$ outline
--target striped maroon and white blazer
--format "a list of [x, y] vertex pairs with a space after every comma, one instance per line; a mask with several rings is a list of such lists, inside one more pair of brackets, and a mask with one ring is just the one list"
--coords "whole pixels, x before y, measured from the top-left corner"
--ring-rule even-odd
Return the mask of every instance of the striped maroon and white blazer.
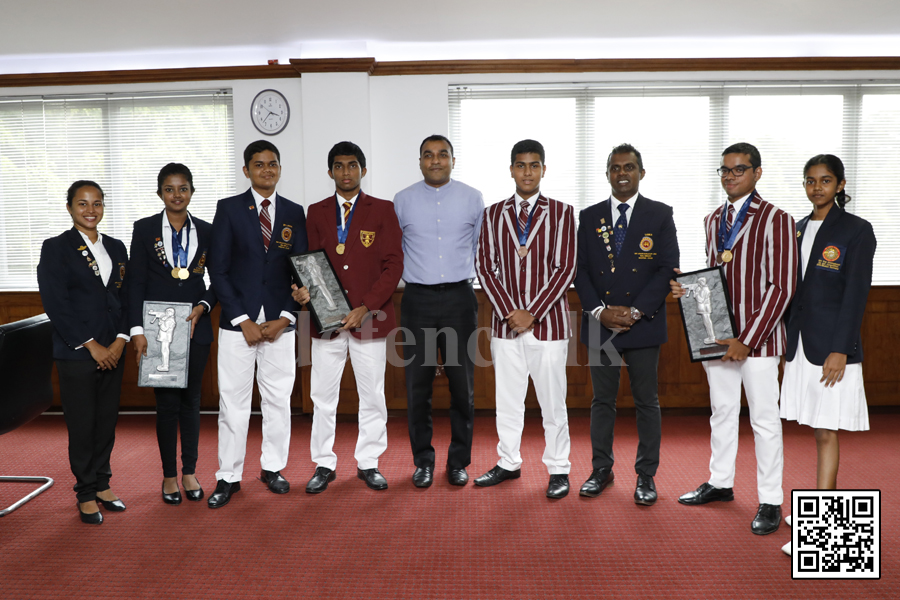
[[528, 252], [524, 259], [518, 256], [519, 241], [516, 232], [517, 210], [515, 196], [486, 208], [476, 254], [476, 269], [483, 288], [493, 308], [492, 327], [494, 337], [512, 338], [516, 335], [509, 327], [505, 317], [515, 309], [526, 309], [535, 317], [534, 336], [541, 341], [567, 340], [572, 334], [566, 293], [574, 278], [576, 267], [576, 230], [573, 206], [539, 195], [527, 244]]
[[718, 263], [716, 243], [720, 220], [725, 207], [721, 206], [704, 218], [708, 266], [723, 265], [730, 293], [738, 334], [737, 339], [751, 348], [750, 357], [769, 357], [782, 355], [786, 349], [785, 327], [782, 318], [796, 289], [798, 252], [794, 220], [788, 213], [763, 200], [754, 189], [745, 220], [732, 250], [734, 257], [729, 263]]

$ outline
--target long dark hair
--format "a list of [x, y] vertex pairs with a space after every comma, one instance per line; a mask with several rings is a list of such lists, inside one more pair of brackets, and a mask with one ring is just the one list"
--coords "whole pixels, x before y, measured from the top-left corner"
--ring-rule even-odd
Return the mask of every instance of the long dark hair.
[[[844, 181], [846, 186], [845, 169], [843, 163], [839, 157], [831, 154], [819, 154], [808, 160], [804, 168], [804, 175], [805, 177], [811, 167], [818, 165], [824, 165], [836, 178], [839, 182]], [[846, 203], [851, 201], [852, 197], [842, 190], [835, 195], [835, 201], [842, 210]]]

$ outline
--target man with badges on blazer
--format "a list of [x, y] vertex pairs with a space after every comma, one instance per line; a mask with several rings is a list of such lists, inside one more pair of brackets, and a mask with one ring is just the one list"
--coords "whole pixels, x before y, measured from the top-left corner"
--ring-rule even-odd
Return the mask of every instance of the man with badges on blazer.
[[529, 374], [533, 380], [543, 419], [545, 446], [543, 461], [551, 475], [546, 494], [550, 498], [561, 498], [569, 494], [570, 448], [566, 401], [567, 392], [566, 361], [571, 331], [566, 293], [576, 273], [576, 235], [574, 209], [569, 205], [540, 195], [540, 183], [546, 169], [544, 147], [536, 140], [522, 140], [512, 148], [510, 170], [517, 192], [510, 198], [485, 209], [476, 257], [476, 269], [486, 295], [493, 308], [491, 350], [495, 371], [499, 464], [474, 481], [477, 486], [493, 486], [506, 480], [519, 478], [522, 461], [520, 450]]
[[[700, 505], [715, 501], [732, 501], [737, 451], [742, 386], [746, 393], [755, 445], [757, 467], [758, 509], [750, 530], [757, 535], [771, 534], [778, 529], [781, 521], [783, 454], [782, 430], [779, 411], [779, 363], [786, 346], [783, 316], [795, 290], [797, 275], [797, 248], [794, 220], [790, 215], [761, 198], [755, 187], [762, 174], [760, 152], [750, 143], [738, 143], [724, 149], [718, 174], [727, 197], [726, 202], [704, 218], [708, 267], [723, 266], [736, 324], [737, 337], [715, 341], [728, 347], [722, 359], [703, 362], [709, 383], [711, 410], [711, 442], [710, 479], [696, 489], [681, 496], [679, 502], [686, 505]], [[674, 279], [669, 282], [676, 299], [685, 293]]]
[[[361, 180], [366, 174], [366, 157], [355, 143], [344, 141], [335, 145], [328, 154], [328, 175], [335, 181], [335, 195], [309, 206], [307, 229], [310, 250], [324, 249], [353, 308], [343, 320], [343, 328], [324, 335], [312, 332], [310, 395], [314, 405], [310, 450], [316, 469], [306, 488], [307, 493], [321, 493], [335, 477], [337, 457], [333, 450], [340, 385], [348, 353], [351, 358], [359, 395], [358, 426], [359, 432], [356, 446], [357, 474], [372, 490], [385, 490], [389, 485], [378, 469], [378, 460], [387, 447], [387, 412], [384, 391], [388, 335], [394, 330], [396, 323], [392, 298], [403, 271], [403, 258], [400, 227], [392, 203], [369, 196], [361, 190]], [[305, 305], [310, 299], [307, 287], [294, 290], [294, 299]]]
[[670, 291], [669, 281], [673, 271], [679, 264], [679, 252], [672, 207], [640, 195], [638, 190], [645, 173], [640, 152], [628, 143], [614, 147], [607, 160], [607, 177], [612, 190], [611, 197], [581, 211], [578, 230], [578, 265], [575, 284], [583, 309], [581, 339], [588, 349], [590, 371], [594, 396], [591, 407], [592, 474], [579, 491], [582, 496], [597, 497], [613, 480], [613, 443], [617, 396], [622, 362], [627, 365], [636, 414], [639, 441], [635, 464], [637, 479], [634, 501], [641, 505], [652, 505], [658, 500], [654, 479], [659, 463], [661, 424], [657, 382], [660, 345], [667, 341], [665, 300]]
[[281, 171], [279, 150], [270, 142], [262, 140], [250, 143], [244, 152], [244, 173], [251, 181], [251, 188], [242, 194], [219, 201], [213, 223], [209, 270], [212, 284], [221, 305], [220, 328], [218, 340], [218, 379], [220, 394], [217, 488], [208, 501], [211, 508], [223, 507], [241, 487], [254, 374], [260, 391], [263, 420], [263, 436], [260, 478], [273, 493], [287, 493], [290, 485], [280, 473], [287, 463], [290, 438], [290, 398], [296, 374], [294, 328], [298, 306], [291, 296], [292, 273], [288, 256], [307, 251], [306, 222], [303, 208], [275, 192]]

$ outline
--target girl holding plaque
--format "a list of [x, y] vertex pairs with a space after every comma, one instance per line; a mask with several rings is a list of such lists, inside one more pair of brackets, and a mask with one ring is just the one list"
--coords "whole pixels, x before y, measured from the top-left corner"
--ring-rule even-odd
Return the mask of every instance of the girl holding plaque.
[[212, 225], [188, 213], [191, 197], [195, 190], [191, 171], [183, 164], [169, 163], [159, 171], [157, 194], [166, 206], [162, 212], [135, 222], [132, 236], [128, 319], [138, 363], [147, 353], [147, 341], [143, 329], [143, 306], [145, 301], [162, 302], [188, 302], [195, 306], [187, 320], [192, 324], [186, 389], [154, 387], [157, 409], [157, 437], [163, 469], [162, 498], [165, 503], [175, 505], [183, 501], [177, 478], [177, 440], [180, 427], [182, 455], [182, 485], [188, 500], [199, 501], [205, 496], [195, 474], [198, 450], [201, 386], [213, 336], [209, 312], [216, 303], [216, 297], [212, 289], [207, 289], [204, 277]]
[[83, 523], [100, 525], [104, 520], [97, 502], [107, 511], [124, 512], [125, 505], [110, 488], [110, 458], [114, 442], [124, 364], [121, 358], [128, 338], [122, 290], [128, 258], [125, 246], [121, 241], [99, 233], [97, 228], [104, 215], [104, 193], [94, 181], [81, 180], [73, 183], [68, 189], [66, 207], [72, 218], [74, 228], [43, 242], [37, 273], [40, 294], [44, 309], [53, 324], [53, 354], [59, 377], [60, 395], [69, 436], [69, 457], [71, 469], [76, 479], [77, 508]]
[[[814, 428], [818, 454], [817, 489], [835, 489], [839, 462], [838, 430], [859, 431], [869, 430], [869, 425], [862, 370], [863, 350], [860, 333], [872, 276], [876, 240], [871, 223], [844, 210], [851, 198], [843, 191], [846, 185], [844, 165], [837, 156], [826, 154], [814, 156], [806, 164], [804, 170], [806, 193], [813, 206], [812, 212], [797, 224], [800, 279], [786, 319], [788, 341], [781, 395], [781, 417]], [[790, 555], [791, 549], [789, 543], [782, 549]]]

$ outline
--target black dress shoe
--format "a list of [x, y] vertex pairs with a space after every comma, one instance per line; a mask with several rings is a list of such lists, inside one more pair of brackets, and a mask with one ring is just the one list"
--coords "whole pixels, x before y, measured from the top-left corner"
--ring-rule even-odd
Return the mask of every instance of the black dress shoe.
[[357, 477], [365, 481], [366, 485], [373, 490], [384, 490], [388, 488], [388, 483], [381, 473], [375, 468], [363, 470], [358, 468], [357, 471]]
[[456, 486], [465, 486], [469, 479], [469, 477], [465, 468], [461, 468], [459, 469], [452, 469], [448, 470], [447, 474], [448, 478], [450, 484]]
[[481, 487], [488, 487], [496, 485], [506, 480], [519, 478], [521, 474], [521, 470], [519, 469], [514, 471], [506, 470], [498, 465], [494, 467], [486, 473], [475, 479], [474, 484]]
[[95, 513], [86, 513], [82, 512], [79, 502], [75, 502], [79, 512], [81, 521], [86, 524], [98, 525], [103, 523], [103, 515], [99, 511]]
[[197, 490], [191, 490], [185, 489], [184, 494], [189, 501], [200, 501], [204, 496], [204, 492], [202, 488], [198, 488]]
[[277, 494], [284, 494], [289, 492], [290, 488], [290, 484], [280, 473], [280, 471], [274, 472], [263, 470], [261, 470], [260, 481], [266, 484], [269, 490]]
[[336, 475], [335, 471], [324, 467], [317, 467], [313, 476], [308, 483], [306, 487], [306, 492], [308, 493], [315, 494], [323, 492], [327, 487], [329, 482], [336, 480]]
[[603, 468], [593, 470], [590, 476], [582, 486], [579, 493], [582, 496], [594, 498], [600, 495], [604, 489], [612, 484], [615, 478], [614, 474], [610, 468]]
[[182, 501], [182, 497], [181, 492], [177, 490], [172, 493], [165, 493], [165, 482], [163, 482], [162, 487], [162, 497], [163, 501], [167, 504], [174, 505], [179, 505]]
[[653, 477], [641, 474], [638, 474], [634, 498], [635, 503], [640, 505], [651, 506], [657, 501], [658, 497]]
[[428, 466], [424, 467], [417, 467], [413, 473], [412, 480], [416, 488], [426, 488], [431, 486], [433, 482], [433, 466]]
[[103, 507], [105, 509], [112, 512], [122, 512], [126, 510], [125, 504], [119, 499], [108, 501], [97, 498], [97, 502], [101, 504]]
[[757, 535], [766, 535], [777, 531], [780, 525], [782, 515], [780, 506], [769, 504], [760, 504], [756, 516], [751, 525], [751, 531]]
[[685, 494], [678, 498], [678, 502], [687, 505], [700, 505], [715, 501], [721, 501], [726, 502], [734, 500], [733, 488], [717, 488], [707, 483], [703, 483], [694, 491]]
[[567, 474], [556, 474], [550, 476], [549, 482], [546, 495], [549, 498], [557, 499], [565, 497], [569, 491], [569, 480]]
[[208, 500], [208, 506], [211, 508], [218, 508], [227, 504], [230, 500], [232, 495], [240, 490], [240, 482], [229, 483], [223, 480], [218, 480], [215, 491]]

